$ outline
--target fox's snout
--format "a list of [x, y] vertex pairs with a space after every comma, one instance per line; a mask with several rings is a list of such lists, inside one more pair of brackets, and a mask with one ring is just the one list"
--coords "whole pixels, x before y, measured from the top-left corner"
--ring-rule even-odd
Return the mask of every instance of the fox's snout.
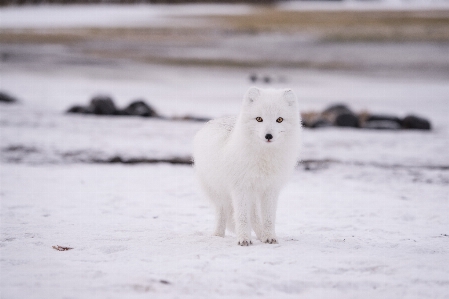
[[265, 138], [268, 142], [272, 140], [273, 138], [272, 134], [269, 134], [269, 133], [265, 135]]

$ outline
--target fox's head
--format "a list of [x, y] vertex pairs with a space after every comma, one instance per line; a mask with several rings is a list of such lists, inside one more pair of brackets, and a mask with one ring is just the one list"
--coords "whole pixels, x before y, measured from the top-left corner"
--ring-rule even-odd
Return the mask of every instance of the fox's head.
[[243, 103], [239, 120], [245, 135], [249, 138], [254, 139], [254, 142], [261, 142], [268, 145], [273, 145], [280, 142], [284, 139], [296, 133], [300, 126], [300, 118], [296, 96], [291, 89], [260, 89], [252, 86], [247, 92], [244, 97]]

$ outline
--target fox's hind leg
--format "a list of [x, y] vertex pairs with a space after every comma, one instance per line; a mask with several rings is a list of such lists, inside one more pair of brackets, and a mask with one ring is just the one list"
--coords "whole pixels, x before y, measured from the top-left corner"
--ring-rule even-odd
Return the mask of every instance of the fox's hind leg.
[[214, 190], [211, 186], [204, 181], [205, 180], [200, 179], [200, 184], [204, 195], [208, 198], [212, 205], [215, 210], [215, 227], [213, 235], [223, 237], [225, 236], [226, 225], [228, 214], [226, 207], [226, 201], [219, 195]]
[[227, 221], [226, 228], [231, 232], [235, 233], [235, 227], [234, 212], [232, 206], [233, 205], [229, 205], [228, 207], [227, 214]]
[[217, 205], [216, 208], [216, 223], [214, 233], [215, 237], [216, 236], [224, 237], [225, 235], [226, 225], [228, 213], [223, 205]]

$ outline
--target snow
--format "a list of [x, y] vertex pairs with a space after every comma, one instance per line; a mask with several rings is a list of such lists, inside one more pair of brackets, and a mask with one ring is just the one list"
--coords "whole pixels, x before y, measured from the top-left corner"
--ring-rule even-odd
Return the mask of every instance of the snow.
[[[297, 172], [282, 194], [278, 212], [277, 228], [280, 245], [269, 245], [256, 242], [249, 248], [238, 247], [233, 236], [223, 238], [210, 236], [213, 213], [197, 193], [191, 167], [162, 165], [145, 166], [51, 165], [36, 166], [3, 164], [1, 169], [2, 187], [2, 269], [1, 286], [3, 298], [92, 298], [113, 298], [155, 296], [163, 298], [240, 296], [274, 298], [300, 295], [305, 298], [348, 298], [373, 297], [442, 298], [448, 295], [447, 234], [448, 222], [447, 185], [440, 182], [413, 181], [413, 175], [405, 171], [339, 166], [316, 172]], [[52, 249], [53, 245], [69, 246], [75, 249], [62, 252]], [[433, 171], [423, 171], [424, 177], [433, 177]]]
[[[421, 113], [432, 119], [435, 130], [428, 132], [392, 132], [345, 129], [305, 130], [302, 159], [309, 160], [331, 159], [339, 162], [312, 165], [309, 172], [300, 165], [281, 196], [277, 223], [279, 245], [268, 245], [255, 241], [253, 246], [246, 248], [237, 247], [234, 236], [228, 234], [224, 239], [211, 236], [214, 213], [198, 191], [191, 166], [149, 165], [104, 165], [79, 163], [92, 158], [190, 156], [192, 137], [202, 124], [194, 122], [68, 115], [62, 112], [73, 103], [86, 103], [95, 92], [108, 90], [121, 106], [136, 95], [152, 98], [151, 103], [165, 115], [180, 115], [187, 113], [216, 116], [238, 111], [241, 96], [248, 85], [243, 70], [222, 70], [219, 77], [211, 77], [209, 69], [159, 67], [151, 68], [134, 66], [130, 67], [137, 79], [115, 76], [111, 69], [104, 70], [104, 75], [94, 78], [81, 76], [90, 72], [11, 71], [3, 67], [1, 85], [22, 100], [19, 104], [0, 107], [2, 149], [0, 174], [1, 190], [1, 234], [0, 241], [2, 298], [113, 298], [155, 296], [159, 298], [200, 297], [259, 297], [350, 298], [371, 297], [443, 298], [449, 295], [448, 237], [448, 195], [449, 173], [439, 166], [448, 166], [447, 84], [432, 80], [394, 80], [337, 74], [324, 76], [302, 71], [287, 73], [292, 87], [299, 95], [303, 109], [322, 109], [328, 103], [343, 99], [356, 109], [366, 108], [398, 114], [408, 111]], [[73, 247], [68, 251], [55, 251], [54, 245]], [[158, 83], [148, 83], [148, 76]], [[178, 89], [170, 88], [174, 81]]]
[[[381, 76], [377, 74], [286, 69], [261, 69], [163, 66], [139, 64], [132, 62], [72, 64], [49, 59], [44, 61], [7, 62], [0, 64], [0, 89], [18, 97], [20, 103], [0, 105], [0, 298], [237, 298], [449, 298], [449, 150], [449, 84], [445, 78], [402, 75]], [[117, 155], [126, 158], [190, 157], [193, 136], [203, 123], [127, 117], [68, 115], [64, 113], [72, 104], [86, 104], [97, 94], [110, 94], [120, 108], [135, 99], [143, 98], [165, 116], [195, 115], [215, 117], [237, 113], [244, 93], [250, 85], [248, 75], [254, 71], [285, 78], [269, 87], [290, 87], [297, 93], [302, 111], [320, 111], [331, 103], [344, 102], [354, 109], [402, 116], [412, 113], [431, 119], [433, 131], [377, 131], [334, 128], [304, 131], [302, 158], [309, 166], [299, 165], [280, 197], [277, 224], [279, 244], [271, 245], [254, 240], [251, 247], [239, 247], [232, 233], [223, 238], [211, 236], [214, 213], [199, 191], [191, 165], [143, 164], [132, 165], [91, 163], [96, 159], [106, 160]], [[74, 248], [66, 252], [53, 249], [56, 245]], [[42, 51], [60, 53], [62, 49], [52, 46]]]
[[374, 1], [354, 0], [332, 1], [327, 2], [325, 1], [296, 1], [288, 1], [282, 2], [277, 6], [281, 9], [286, 10], [294, 10], [305, 11], [310, 10], [314, 11], [319, 10], [331, 10], [335, 11], [348, 10], [391, 10], [404, 10], [408, 11], [413, 10], [448, 9], [449, 5], [449, 1], [445, 0], [380, 0]]
[[[87, 9], [82, 5], [50, 5], [28, 6], [9, 6], [0, 8], [0, 28], [7, 29], [21, 29], [28, 28], [39, 29], [62, 28], [90, 28], [127, 27], [131, 28], [138, 27], [181, 26], [196, 26], [199, 21], [194, 18], [209, 15], [233, 15], [246, 14], [257, 9], [257, 7], [241, 4], [196, 4], [164, 5], [152, 4], [118, 5], [114, 4], [104, 5], [93, 4]], [[312, 1], [286, 1], [276, 5], [279, 10], [298, 10], [302, 11], [313, 10], [411, 10], [434, 9], [449, 9], [449, 0], [409, 0], [405, 1], [395, 0], [385, 0], [383, 1], [338, 1], [334, 2]]]
[[27, 28], [42, 29], [59, 28], [81, 28], [134, 27], [183, 26], [195, 26], [195, 23], [190, 17], [188, 21], [182, 19], [187, 17], [209, 15], [227, 15], [244, 14], [252, 10], [248, 5], [229, 5], [225, 4], [213, 5], [201, 4], [179, 5], [172, 6], [166, 5], [146, 5], [142, 4], [130, 5], [112, 5], [90, 5], [88, 9], [82, 5], [51, 5], [29, 6], [16, 6], [2, 7], [0, 10], [0, 27], [5, 29], [8, 28], [20, 29]]
[[[212, 117], [236, 114], [239, 110], [242, 96], [250, 85], [247, 79], [248, 70], [205, 70], [200, 68], [148, 67], [132, 65], [106, 69], [101, 73], [101, 67], [82, 68], [71, 73], [63, 69], [49, 71], [16, 71], [5, 67], [2, 83], [13, 94], [25, 100], [20, 105], [4, 107], [0, 111], [3, 127], [9, 128], [2, 131], [2, 148], [22, 146], [23, 151], [3, 151], [2, 160], [18, 160], [31, 163], [52, 163], [76, 160], [104, 159], [119, 155], [126, 158], [139, 157], [160, 158], [178, 156], [185, 157], [191, 155], [191, 140], [202, 124], [197, 122], [155, 120], [151, 119], [70, 115], [63, 114], [71, 105], [78, 104], [87, 105], [91, 97], [97, 94], [110, 94], [119, 107], [125, 107], [131, 100], [143, 98], [164, 116], [194, 115]], [[449, 86], [446, 81], [417, 79], [363, 77], [347, 74], [322, 75], [316, 72], [291, 71], [281, 71], [289, 80], [288, 84], [299, 95], [301, 111], [320, 111], [332, 103], [344, 102], [356, 111], [368, 110], [374, 113], [392, 114], [402, 117], [410, 113], [420, 115], [430, 119], [434, 128], [431, 132], [411, 131], [391, 132], [332, 128], [313, 131], [308, 130], [304, 135], [302, 159], [307, 160], [326, 159], [354, 163], [433, 167], [449, 165], [449, 129], [447, 97]], [[24, 155], [27, 149], [33, 149], [34, 153]], [[85, 76], [95, 70], [95, 76]]]

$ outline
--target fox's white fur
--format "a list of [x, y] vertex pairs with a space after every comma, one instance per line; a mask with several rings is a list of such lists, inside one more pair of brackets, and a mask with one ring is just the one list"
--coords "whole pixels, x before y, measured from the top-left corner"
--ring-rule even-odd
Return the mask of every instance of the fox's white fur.
[[258, 239], [267, 243], [277, 243], [275, 228], [276, 209], [279, 193], [293, 171], [298, 159], [301, 123], [296, 95], [290, 90], [259, 89], [252, 86], [245, 95], [240, 113], [237, 117], [228, 117], [216, 119], [208, 122], [196, 135], [194, 141], [194, 164], [196, 175], [205, 194], [214, 205], [216, 212], [216, 223], [214, 235], [224, 237], [226, 228], [236, 233], [239, 245], [246, 246], [251, 244], [251, 227], [254, 231]]

